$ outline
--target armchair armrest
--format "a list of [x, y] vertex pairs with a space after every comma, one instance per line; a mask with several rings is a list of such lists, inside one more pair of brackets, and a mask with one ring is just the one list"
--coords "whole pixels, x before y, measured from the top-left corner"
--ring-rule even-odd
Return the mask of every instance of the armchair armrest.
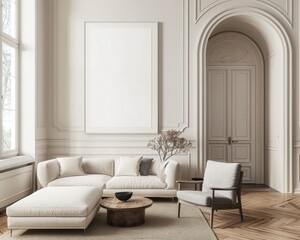
[[203, 180], [196, 180], [198, 181], [190, 180], [177, 180], [176, 183], [181, 183], [192, 184], [203, 183]]
[[201, 190], [201, 186], [203, 182], [203, 180], [177, 180], [176, 183], [178, 184], [178, 188], [176, 189], [181, 190], [181, 184], [194, 184], [195, 186], [195, 190], [197, 190], [197, 186], [199, 183], [200, 187], [200, 191]]
[[234, 190], [238, 190], [238, 187], [225, 188], [221, 188], [211, 187], [213, 188], [209, 188], [214, 191], [217, 190], [219, 190], [226, 191], [226, 190], [230, 191]]

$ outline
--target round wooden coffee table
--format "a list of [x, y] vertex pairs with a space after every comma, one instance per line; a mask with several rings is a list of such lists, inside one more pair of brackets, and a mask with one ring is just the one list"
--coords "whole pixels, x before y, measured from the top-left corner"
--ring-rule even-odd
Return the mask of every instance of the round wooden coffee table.
[[151, 199], [146, 198], [142, 197], [134, 196], [126, 202], [121, 201], [115, 198], [105, 198], [100, 202], [100, 206], [107, 209], [107, 224], [114, 226], [123, 227], [129, 227], [141, 225], [145, 222], [145, 209], [151, 206], [153, 202]]

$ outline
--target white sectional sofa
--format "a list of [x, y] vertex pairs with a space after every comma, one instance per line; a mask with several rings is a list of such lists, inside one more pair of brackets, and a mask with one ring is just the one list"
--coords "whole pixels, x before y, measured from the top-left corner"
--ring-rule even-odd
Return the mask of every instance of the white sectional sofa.
[[148, 171], [148, 175], [144, 176], [137, 174], [137, 176], [116, 175], [116, 171], [122, 159], [108, 159], [88, 158], [84, 158], [81, 165], [83, 172], [82, 174], [70, 176], [65, 176], [61, 174], [61, 165], [59, 159], [53, 159], [41, 162], [37, 165], [37, 173], [38, 181], [41, 187], [49, 187], [84, 186], [93, 186], [103, 190], [103, 197], [113, 197], [115, 192], [124, 191], [132, 191], [134, 195], [137, 195], [147, 197], [162, 197], [171, 198], [176, 197], [177, 188], [176, 187], [176, 182], [179, 178], [179, 166], [177, 162], [173, 160], [169, 160], [167, 165], [162, 165], [159, 160], [152, 160]]

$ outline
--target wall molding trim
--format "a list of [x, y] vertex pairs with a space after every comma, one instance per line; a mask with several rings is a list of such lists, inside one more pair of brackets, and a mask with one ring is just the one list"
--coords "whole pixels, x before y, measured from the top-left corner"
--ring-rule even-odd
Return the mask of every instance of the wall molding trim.
[[[259, 58], [260, 51], [255, 44], [249, 41], [250, 39], [246, 36], [242, 34], [234, 32], [229, 32], [225, 37], [225, 33], [221, 33], [222, 35], [222, 40], [217, 39], [219, 34], [214, 35], [210, 40], [208, 47], [211, 51], [207, 53], [207, 64], [211, 66], [214, 65], [226, 64], [231, 65], [235, 65], [237, 62], [240, 65], [250, 66], [254, 64], [257, 58]], [[232, 49], [231, 51], [227, 51], [227, 49]], [[256, 49], [255, 53], [252, 49]]]
[[[175, 123], [162, 123], [163, 116], [159, 116], [159, 131], [172, 128], [179, 130], [183, 130], [189, 127], [189, 0], [181, 0], [182, 14], [182, 40], [183, 44], [182, 49], [182, 53], [183, 57], [182, 62], [183, 71], [182, 80], [178, 83], [181, 85], [182, 93], [179, 100], [182, 104], [182, 109], [178, 110], [181, 112], [180, 117]], [[59, 0], [54, 0], [53, 3], [53, 47], [54, 51], [53, 58], [53, 73], [52, 96], [53, 96], [51, 109], [52, 115], [49, 126], [59, 132], [65, 133], [72, 132], [84, 132], [85, 130], [84, 126], [74, 125], [70, 125], [61, 120], [60, 113], [59, 90], [58, 67], [58, 52], [59, 38], [58, 34], [59, 18]], [[161, 115], [163, 111], [159, 110], [159, 115]]]
[[298, 149], [296, 148], [300, 148], [300, 141], [294, 141], [293, 144], [293, 148]]
[[[63, 140], [56, 139], [54, 140], [48, 140], [48, 149], [55, 148], [71, 148], [92, 149], [98, 149], [103, 148], [101, 149], [114, 148], [136, 148], [148, 150], [154, 153], [156, 152], [151, 150], [147, 147], [148, 141], [149, 140], [125, 140], [105, 141], [104, 139], [99, 141], [95, 141], [89, 140], [91, 141]], [[192, 149], [196, 148], [196, 140], [191, 140], [192, 144]]]
[[58, 91], [58, 38], [58, 23], [59, 25], [58, 17], [59, 19], [58, 10], [58, 0], [54, 0], [53, 3], [53, 16], [54, 14], [53, 21], [53, 47], [54, 51], [53, 58], [53, 80], [52, 93], [53, 97], [52, 102], [52, 118], [51, 125], [57, 130], [63, 132], [83, 132], [84, 130], [84, 126], [67, 126], [61, 122], [60, 123], [58, 110], [59, 110]]
[[[293, 0], [282, 0], [285, 1], [285, 6], [284, 8], [271, 0], [248, 0], [247, 4], [248, 3], [251, 2], [254, 4], [260, 4], [274, 10], [282, 16], [292, 29], [293, 25]], [[206, 5], [202, 4], [202, 0], [194, 0], [195, 11], [194, 16], [194, 23], [197, 24], [200, 19], [208, 12], [213, 8], [219, 5], [226, 3], [233, 2], [237, 2], [234, 0], [215, 0], [210, 3]], [[240, 3], [242, 8], [244, 3]]]
[[183, 32], [182, 34], [183, 46], [182, 50], [183, 56], [182, 63], [183, 69], [182, 84], [181, 82], [182, 88], [182, 103], [183, 107], [182, 112], [182, 121], [181, 121], [174, 125], [171, 125], [161, 126], [162, 122], [160, 122], [159, 130], [160, 129], [161, 130], [170, 128], [179, 130], [183, 131], [187, 128], [189, 127], [189, 0], [182, 0], [182, 28]]

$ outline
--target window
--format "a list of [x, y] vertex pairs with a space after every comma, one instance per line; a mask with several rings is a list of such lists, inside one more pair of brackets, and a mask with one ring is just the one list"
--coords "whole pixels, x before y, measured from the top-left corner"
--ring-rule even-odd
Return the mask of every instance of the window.
[[19, 45], [18, 40], [18, 0], [2, 0], [2, 13], [1, 46], [0, 50], [2, 56], [1, 60], [2, 66], [1, 70], [2, 82], [0, 86], [1, 92], [1, 103], [2, 105], [0, 113], [1, 139], [1, 147], [2, 157], [7, 157], [19, 154], [18, 153], [18, 148], [17, 113], [17, 106], [18, 98], [17, 100], [18, 82], [18, 49]]

